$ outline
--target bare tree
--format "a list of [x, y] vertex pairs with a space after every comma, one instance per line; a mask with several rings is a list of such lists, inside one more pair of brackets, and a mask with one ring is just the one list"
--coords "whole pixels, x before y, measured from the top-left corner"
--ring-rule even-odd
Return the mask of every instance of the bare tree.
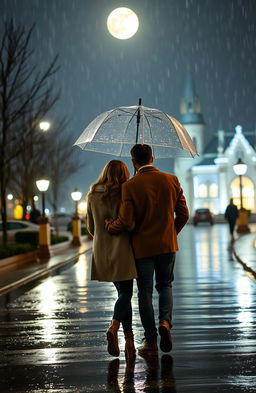
[[46, 71], [40, 72], [34, 62], [34, 50], [30, 48], [31, 39], [34, 29], [34, 25], [27, 31], [21, 26], [16, 27], [12, 20], [5, 23], [3, 35], [0, 41], [0, 188], [1, 210], [3, 233], [3, 244], [6, 245], [7, 240], [6, 192], [10, 176], [10, 172], [13, 159], [17, 157], [22, 152], [22, 144], [19, 143], [21, 135], [21, 132], [25, 138], [30, 128], [24, 130], [21, 126], [23, 117], [34, 111], [33, 117], [36, 123], [39, 121], [37, 116], [42, 116], [52, 107], [59, 97], [59, 93], [52, 95], [53, 87], [52, 77], [58, 69], [56, 56], [45, 70]]
[[[35, 194], [35, 180], [40, 177], [44, 170], [46, 162], [46, 137], [44, 133], [40, 131], [37, 123], [33, 117], [34, 111], [32, 111], [24, 116], [20, 124], [23, 132], [21, 134], [20, 132], [19, 143], [21, 150], [20, 154], [12, 161], [11, 170], [10, 188], [21, 202], [23, 209], [23, 220], [25, 217], [28, 204], [33, 204], [33, 198]], [[40, 115], [35, 118], [40, 118]]]
[[[51, 183], [48, 195], [48, 200], [53, 210], [54, 216], [55, 217], [58, 211], [62, 197], [62, 190], [65, 183], [70, 177], [86, 164], [79, 159], [76, 151], [73, 147], [74, 139], [73, 135], [64, 130], [67, 128], [68, 122], [66, 119], [61, 119], [47, 135], [49, 142], [47, 145], [47, 163], [46, 170], [47, 175], [51, 181]], [[55, 218], [55, 228], [58, 234], [58, 222]]]

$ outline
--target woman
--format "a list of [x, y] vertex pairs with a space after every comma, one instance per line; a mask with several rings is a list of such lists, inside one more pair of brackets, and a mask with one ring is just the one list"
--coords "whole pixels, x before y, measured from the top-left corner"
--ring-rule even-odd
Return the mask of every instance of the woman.
[[130, 237], [128, 232], [115, 236], [110, 235], [105, 228], [105, 219], [110, 217], [117, 218], [121, 196], [121, 186], [129, 177], [129, 172], [127, 166], [122, 162], [118, 160], [111, 160], [103, 169], [96, 183], [92, 185], [88, 195], [87, 218], [87, 226], [88, 230], [93, 237], [92, 270], [91, 275], [91, 280], [106, 281], [113, 282], [118, 292], [118, 298], [115, 304], [113, 318], [110, 326], [107, 332], [108, 348], [108, 352], [113, 356], [119, 356], [119, 350], [117, 333], [121, 321], [123, 327], [125, 338], [125, 353], [128, 358], [135, 356], [135, 351], [132, 327], [132, 312], [131, 301], [133, 289], [133, 280], [137, 275], [133, 253], [130, 242]]

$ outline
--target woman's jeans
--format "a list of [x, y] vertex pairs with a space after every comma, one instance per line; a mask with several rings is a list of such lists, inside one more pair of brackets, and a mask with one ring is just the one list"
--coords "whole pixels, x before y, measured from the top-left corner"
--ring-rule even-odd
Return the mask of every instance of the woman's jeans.
[[117, 319], [118, 321], [122, 323], [124, 333], [132, 332], [132, 311], [131, 300], [133, 292], [133, 280], [128, 280], [126, 281], [114, 282], [114, 284], [117, 290], [118, 294], [118, 298], [115, 304], [114, 308], [114, 312], [113, 319]]
[[156, 284], [155, 287], [159, 295], [159, 323], [163, 320], [168, 321], [171, 327], [172, 319], [172, 309], [173, 305], [172, 290], [173, 272], [175, 260], [175, 253], [167, 253], [147, 258], [137, 259], [136, 263], [138, 275], [137, 283], [138, 289], [139, 310], [142, 324], [145, 331], [145, 338], [147, 343], [155, 343], [157, 339], [157, 332], [155, 324], [154, 310], [152, 305], [153, 283], [154, 271]]

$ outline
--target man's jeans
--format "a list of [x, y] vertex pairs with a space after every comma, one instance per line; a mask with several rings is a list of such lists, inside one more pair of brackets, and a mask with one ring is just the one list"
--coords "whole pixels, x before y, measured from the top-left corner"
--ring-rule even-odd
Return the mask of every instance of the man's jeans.
[[167, 253], [152, 257], [137, 259], [136, 263], [138, 274], [137, 284], [138, 288], [138, 295], [140, 316], [145, 332], [145, 338], [148, 343], [155, 343], [157, 339], [157, 332], [155, 324], [154, 311], [152, 303], [153, 283], [154, 271], [156, 284], [155, 287], [159, 295], [159, 322], [165, 320], [169, 322], [171, 327], [172, 317], [172, 305], [173, 307], [172, 290], [173, 272], [175, 260], [175, 253]]

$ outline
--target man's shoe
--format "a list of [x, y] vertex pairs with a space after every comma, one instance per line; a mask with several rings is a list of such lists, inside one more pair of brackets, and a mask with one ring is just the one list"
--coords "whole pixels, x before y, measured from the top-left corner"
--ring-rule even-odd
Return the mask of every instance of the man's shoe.
[[137, 348], [138, 350], [139, 355], [143, 356], [144, 355], [158, 355], [158, 348], [157, 343], [147, 343], [145, 340], [145, 343], [141, 346]]
[[160, 348], [162, 352], [167, 352], [171, 351], [172, 347], [172, 342], [171, 338], [170, 327], [169, 323], [165, 320], [161, 321], [159, 326], [160, 342]]

